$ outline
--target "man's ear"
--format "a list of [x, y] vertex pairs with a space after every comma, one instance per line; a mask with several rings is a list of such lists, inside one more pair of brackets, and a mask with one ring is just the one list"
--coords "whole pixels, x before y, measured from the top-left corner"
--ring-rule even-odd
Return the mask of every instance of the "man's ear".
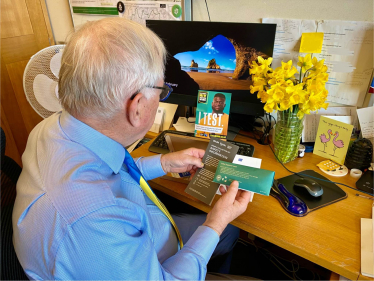
[[129, 99], [127, 105], [127, 114], [128, 120], [131, 125], [135, 127], [139, 127], [141, 125], [142, 101], [145, 98], [143, 94], [141, 93], [137, 93], [133, 99]]

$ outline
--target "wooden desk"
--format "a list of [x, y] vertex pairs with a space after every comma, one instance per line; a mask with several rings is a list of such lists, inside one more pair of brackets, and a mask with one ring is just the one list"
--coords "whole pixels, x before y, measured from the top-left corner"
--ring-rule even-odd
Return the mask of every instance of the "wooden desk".
[[[255, 194], [253, 202], [248, 205], [247, 211], [231, 223], [246, 231], [281, 247], [343, 276], [352, 280], [363, 279], [374, 280], [360, 275], [360, 218], [371, 218], [371, 208], [373, 201], [365, 198], [357, 197], [354, 190], [341, 186], [348, 195], [348, 198], [315, 211], [302, 218], [295, 217], [286, 213], [277, 200], [270, 196], [263, 196]], [[153, 188], [157, 189], [205, 212], [209, 212], [211, 207], [190, 196], [184, 192], [186, 185], [182, 183], [174, 182], [165, 179], [157, 178], [149, 183]], [[260, 145], [254, 140], [239, 136], [234, 141], [247, 142], [255, 146], [254, 157], [262, 158], [262, 168], [275, 171], [275, 179], [290, 175], [276, 160], [269, 147]], [[324, 159], [311, 153], [306, 153], [303, 158], [299, 158], [287, 164], [288, 169], [297, 172], [309, 169], [321, 172], [316, 165]], [[331, 177], [323, 175], [333, 181], [339, 181], [355, 188], [355, 180], [348, 175], [344, 177]], [[154, 155], [148, 149], [150, 142], [131, 153], [134, 157]], [[212, 205], [216, 202], [220, 196], [216, 196]]]

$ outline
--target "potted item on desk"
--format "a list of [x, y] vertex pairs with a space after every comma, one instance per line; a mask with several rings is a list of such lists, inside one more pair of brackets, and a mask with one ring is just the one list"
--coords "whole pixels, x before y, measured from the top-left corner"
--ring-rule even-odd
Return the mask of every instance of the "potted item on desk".
[[327, 68], [324, 64], [324, 60], [319, 61], [315, 58], [311, 59], [311, 55], [309, 54], [304, 57], [299, 57], [298, 67], [300, 65], [299, 75], [295, 75], [299, 72], [292, 64], [292, 59], [286, 63], [282, 62], [283, 65], [273, 70], [270, 66], [272, 62], [272, 58], [264, 59], [258, 56], [258, 63], [254, 60], [250, 65], [250, 73], [252, 77], [253, 84], [250, 88], [252, 94], [257, 92], [257, 96], [263, 102], [265, 111], [269, 113], [277, 110], [277, 122], [275, 126], [274, 146], [276, 155], [279, 161], [286, 163], [295, 159], [298, 155], [298, 150], [302, 133], [304, 115], [322, 108], [326, 109], [329, 105], [326, 102], [328, 92], [324, 86], [328, 79]]

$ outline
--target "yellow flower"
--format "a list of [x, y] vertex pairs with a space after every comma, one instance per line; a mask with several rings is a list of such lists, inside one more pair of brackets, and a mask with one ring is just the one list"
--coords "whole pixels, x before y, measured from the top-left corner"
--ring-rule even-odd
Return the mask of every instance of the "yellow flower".
[[305, 72], [313, 66], [311, 58], [311, 56], [312, 55], [308, 54], [304, 57], [300, 57], [299, 55], [299, 62], [297, 64], [300, 68], [301, 66], [301, 71], [304, 72]]
[[274, 102], [267, 102], [264, 107], [264, 110], [269, 113], [273, 112], [274, 109], [277, 109], [277, 104]]
[[297, 115], [301, 120], [305, 114], [310, 114], [311, 111], [316, 111], [322, 108], [326, 109], [329, 105], [326, 102], [328, 94], [325, 85], [328, 80], [327, 66], [324, 64], [324, 60], [312, 59], [310, 53], [304, 57], [299, 57], [300, 74], [305, 73], [303, 81], [299, 81], [294, 77], [298, 70], [292, 64], [291, 60], [287, 62], [282, 62], [282, 65], [274, 70], [270, 66], [273, 58], [265, 59], [259, 55], [257, 62], [255, 61], [250, 64], [250, 72], [253, 84], [250, 87], [251, 93], [257, 92], [257, 97], [263, 102], [265, 111], [270, 113], [274, 110], [287, 111], [292, 112], [297, 108]]
[[258, 56], [258, 61], [261, 65], [265, 65], [265, 66], [269, 67], [272, 62], [273, 58], [264, 59], [260, 56]]
[[270, 97], [266, 91], [259, 91], [257, 95], [257, 98], [261, 99], [262, 104], [263, 103], [266, 103], [268, 101], [269, 97]]
[[267, 84], [267, 82], [264, 78], [256, 76], [254, 76], [252, 77], [253, 83], [254, 84], [250, 86], [250, 91], [252, 94], [256, 92], [264, 90], [264, 88]]
[[300, 119], [302, 119], [305, 113], [304, 112], [304, 111], [299, 110], [297, 114], [297, 117]]
[[290, 108], [291, 108], [292, 105], [288, 99], [284, 99], [284, 100], [280, 102], [280, 109], [281, 111], [286, 110]]
[[293, 66], [292, 65], [292, 60], [289, 60], [287, 63], [281, 62], [282, 66], [277, 68], [275, 71], [276, 72], [278, 71], [284, 78], [285, 79], [292, 78], [297, 73], [297, 69]]
[[324, 59], [323, 59], [319, 61], [318, 60], [315, 56], [312, 60], [313, 68], [317, 70], [321, 69], [324, 65]]

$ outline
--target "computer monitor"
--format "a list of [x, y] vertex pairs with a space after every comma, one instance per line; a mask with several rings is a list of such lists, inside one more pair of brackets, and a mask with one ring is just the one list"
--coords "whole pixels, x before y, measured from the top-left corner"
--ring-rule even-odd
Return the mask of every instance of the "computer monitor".
[[263, 105], [256, 95], [250, 93], [251, 78], [249, 74], [249, 63], [261, 56], [265, 58], [273, 55], [274, 42], [275, 38], [276, 24], [240, 23], [212, 22], [170, 21], [147, 20], [146, 25], [162, 39], [168, 52], [165, 75], [165, 82], [170, 83], [174, 91], [165, 102], [188, 106], [196, 106], [198, 90], [207, 90], [232, 93], [230, 113], [260, 116], [264, 114]]

